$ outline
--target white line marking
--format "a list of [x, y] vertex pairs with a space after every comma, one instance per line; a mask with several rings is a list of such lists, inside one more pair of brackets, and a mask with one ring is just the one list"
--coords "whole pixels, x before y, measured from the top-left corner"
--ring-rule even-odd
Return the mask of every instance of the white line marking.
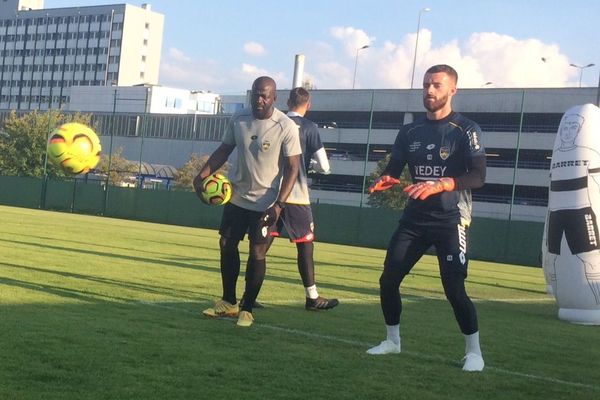
[[[513, 303], [539, 303], [554, 302], [554, 298], [506, 298], [482, 299], [472, 298], [472, 301], [476, 303], [496, 302]], [[379, 297], [369, 297], [347, 298], [339, 297], [340, 303], [357, 304], [379, 304], [380, 300]], [[259, 299], [259, 303], [266, 305], [300, 305], [304, 304], [304, 300], [296, 299], [265, 300]], [[446, 299], [442, 297], [422, 296], [402, 295], [402, 300], [406, 302], [413, 302], [437, 300], [441, 301], [445, 301]], [[196, 304], [210, 304], [214, 302], [211, 300], [188, 300], [164, 300], [159, 302], [163, 304], [172, 303], [179, 303], [188, 302]]]
[[[252, 325], [258, 328], [287, 333], [295, 335], [314, 339], [325, 340], [352, 345], [366, 349], [375, 345], [373, 344], [339, 337], [330, 335], [325, 335], [294, 329], [256, 322]], [[486, 365], [485, 371], [491, 371], [507, 375], [541, 381], [560, 385], [576, 387], [600, 391], [600, 386], [576, 382], [568, 381], [561, 379], [539, 375], [524, 373]], [[442, 357], [416, 352], [402, 350], [402, 354], [425, 360], [436, 361], [460, 366], [459, 362]], [[140, 301], [139, 304], [176, 311], [199, 316], [199, 312], [172, 306], [165, 305], [164, 302], [158, 303], [146, 301]], [[220, 318], [219, 320], [223, 320], [231, 322], [236, 322], [235, 318]], [[198, 304], [197, 301], [192, 304]]]

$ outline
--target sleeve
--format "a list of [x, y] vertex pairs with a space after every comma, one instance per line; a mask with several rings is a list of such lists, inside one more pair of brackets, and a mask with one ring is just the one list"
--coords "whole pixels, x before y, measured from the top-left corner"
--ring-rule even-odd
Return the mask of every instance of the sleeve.
[[321, 173], [326, 175], [331, 173], [330, 166], [324, 146], [321, 140], [318, 128], [316, 124], [311, 122], [305, 127], [306, 141], [306, 153], [305, 157], [311, 158], [310, 165], [317, 173]]
[[225, 144], [235, 146], [234, 123], [236, 116], [237, 115], [233, 115], [229, 120], [222, 138], [222, 143]]
[[317, 125], [312, 122], [305, 127], [306, 139], [307, 139], [306, 144], [306, 155], [312, 155], [318, 150], [324, 147], [321, 141], [320, 136]]
[[285, 124], [283, 134], [283, 140], [282, 145], [283, 151], [283, 155], [287, 157], [302, 154], [298, 126], [291, 120], [289, 120], [289, 123]]
[[403, 127], [398, 133], [392, 148], [390, 160], [383, 172], [382, 175], [387, 175], [391, 176], [395, 178], [399, 178], [405, 165], [407, 161], [406, 153], [408, 146], [406, 140], [406, 132]]
[[486, 159], [485, 150], [481, 142], [481, 130], [478, 125], [474, 124], [465, 130], [462, 145], [464, 149], [464, 155], [466, 163], [466, 170], [465, 174], [454, 178], [456, 190], [462, 190], [481, 187], [485, 183], [486, 171]]
[[327, 155], [324, 147], [319, 148], [313, 155], [315, 163], [313, 163], [311, 159], [311, 165], [316, 172], [326, 175], [330, 174], [331, 170]]

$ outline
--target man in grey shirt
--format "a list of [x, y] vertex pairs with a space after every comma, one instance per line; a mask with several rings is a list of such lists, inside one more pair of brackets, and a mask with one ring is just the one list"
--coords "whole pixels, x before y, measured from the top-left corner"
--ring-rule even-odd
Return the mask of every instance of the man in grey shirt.
[[[222, 298], [216, 301], [215, 306], [204, 310], [203, 314], [210, 317], [238, 316], [237, 326], [249, 327], [253, 323], [252, 307], [263, 283], [266, 270], [266, 256], [270, 232], [276, 223], [296, 180], [301, 161], [301, 149], [297, 124], [273, 106], [276, 96], [276, 83], [272, 78], [264, 76], [254, 80], [251, 93], [251, 111], [244, 109], [233, 115], [220, 145], [193, 181], [197, 192], [201, 190], [203, 180], [222, 166], [236, 147], [235, 173], [229, 177], [233, 187], [232, 200], [224, 207], [220, 230], [220, 261], [223, 289]], [[246, 276], [245, 300], [240, 311], [236, 296], [236, 284], [240, 270], [239, 243], [247, 233], [250, 242]]]

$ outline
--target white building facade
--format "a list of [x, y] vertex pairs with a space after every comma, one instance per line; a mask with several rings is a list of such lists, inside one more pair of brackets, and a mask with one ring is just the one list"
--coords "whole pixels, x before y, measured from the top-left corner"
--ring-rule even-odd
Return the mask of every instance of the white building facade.
[[219, 112], [220, 104], [220, 97], [216, 93], [149, 85], [140, 85], [136, 86], [80, 86], [71, 88], [70, 101], [65, 109], [69, 111], [110, 113], [114, 112], [121, 113], [181, 114], [215, 114]]
[[39, 110], [62, 108], [69, 103], [71, 87], [126, 85], [158, 84], [158, 78], [164, 21], [164, 15], [152, 11], [148, 3], [138, 7], [126, 4], [45, 9], [43, 0], [3, 0], [0, 5], [0, 109]]

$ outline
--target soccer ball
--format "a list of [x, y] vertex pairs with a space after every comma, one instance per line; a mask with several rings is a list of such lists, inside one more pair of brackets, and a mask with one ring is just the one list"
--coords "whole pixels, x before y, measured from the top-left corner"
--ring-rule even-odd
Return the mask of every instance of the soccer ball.
[[232, 191], [232, 187], [230, 181], [223, 175], [219, 173], [215, 173], [205, 178], [202, 182], [201, 187], [200, 199], [206, 204], [211, 205], [224, 205], [231, 199]]
[[48, 144], [48, 156], [51, 162], [58, 166], [65, 172], [71, 174], [77, 174], [86, 173], [97, 165], [100, 158], [101, 146], [99, 138], [91, 128], [83, 124], [79, 123], [71, 122], [62, 125], [54, 130]]

